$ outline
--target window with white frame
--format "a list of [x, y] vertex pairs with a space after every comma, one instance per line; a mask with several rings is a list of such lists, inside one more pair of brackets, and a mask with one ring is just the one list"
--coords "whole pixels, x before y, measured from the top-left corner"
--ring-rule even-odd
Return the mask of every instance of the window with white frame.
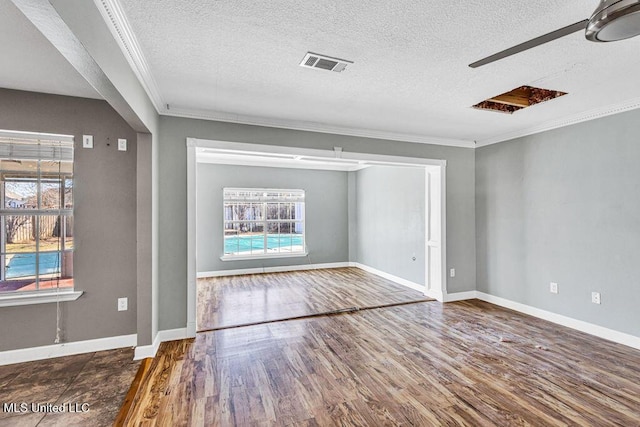
[[0, 225], [1, 229], [0, 244], [0, 294], [60, 289], [73, 290], [73, 139], [63, 140], [45, 140], [21, 138], [17, 133], [8, 137], [0, 135]]
[[224, 231], [224, 258], [284, 256], [306, 254], [305, 240], [305, 190], [287, 189], [229, 188], [223, 188], [224, 201], [223, 205]]

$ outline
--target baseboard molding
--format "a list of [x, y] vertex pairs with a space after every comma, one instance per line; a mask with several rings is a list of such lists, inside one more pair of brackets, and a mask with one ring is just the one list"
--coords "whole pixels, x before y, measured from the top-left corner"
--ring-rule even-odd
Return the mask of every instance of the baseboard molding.
[[570, 328], [611, 341], [631, 347], [636, 349], [640, 349], [640, 337], [635, 336], [617, 331], [597, 325], [558, 314], [520, 303], [506, 299], [481, 292], [476, 291], [476, 298], [499, 306], [507, 308]]
[[429, 295], [425, 288], [425, 286], [391, 274], [382, 271], [366, 265], [360, 263], [354, 262], [356, 263], [350, 263], [350, 266], [356, 267], [361, 269], [365, 271], [376, 275], [404, 286], [423, 293], [426, 295], [437, 299], [436, 296]]
[[6, 351], [0, 352], [0, 365], [6, 365], [33, 361], [73, 355], [114, 349], [128, 347], [135, 347], [137, 343], [137, 334], [126, 335], [64, 343]]
[[177, 328], [179, 329], [164, 330], [158, 332], [153, 342], [153, 344], [144, 346], [136, 347], [134, 356], [134, 360], [139, 360], [147, 358], [153, 358], [162, 342], [171, 341], [189, 338], [188, 332], [188, 328]]
[[338, 262], [336, 263], [310, 264], [284, 266], [264, 267], [228, 270], [206, 271], [197, 273], [197, 278], [205, 278], [231, 276], [239, 275], [267, 273], [282, 272], [297, 271], [339, 268], [349, 267], [351, 263], [347, 262]]
[[453, 302], [466, 300], [475, 299], [477, 298], [477, 292], [475, 291], [467, 291], [465, 292], [460, 292], [448, 294], [444, 297], [444, 302]]

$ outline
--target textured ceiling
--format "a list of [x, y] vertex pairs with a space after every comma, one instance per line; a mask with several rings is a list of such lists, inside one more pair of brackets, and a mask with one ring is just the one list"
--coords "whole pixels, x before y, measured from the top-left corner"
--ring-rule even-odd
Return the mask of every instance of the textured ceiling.
[[[504, 0], [434, 1], [400, 0], [392, 2], [344, 0], [319, 1], [243, 0], [119, 0], [165, 101], [175, 112], [224, 113], [229, 117], [250, 117], [433, 137], [480, 141], [498, 138], [631, 100], [640, 98], [637, 76], [640, 69], [640, 38], [609, 44], [596, 44], [586, 41], [580, 32], [476, 70], [468, 67], [471, 62], [518, 43], [589, 17], [598, 2], [583, 0], [541, 0], [533, 2]], [[567, 96], [509, 115], [472, 109], [471, 105], [524, 84], [567, 92]], [[307, 50], [354, 61], [343, 74], [298, 67]]]
[[0, 73], [0, 87], [5, 88], [82, 97], [91, 98], [101, 98], [98, 94], [75, 70], [51, 44], [15, 6], [9, 0], [0, 0], [0, 56], [1, 60]]

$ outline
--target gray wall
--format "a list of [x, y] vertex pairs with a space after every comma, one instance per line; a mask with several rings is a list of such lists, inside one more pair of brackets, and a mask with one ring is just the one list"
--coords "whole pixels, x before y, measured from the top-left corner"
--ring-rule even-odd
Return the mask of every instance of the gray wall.
[[[74, 135], [76, 143], [74, 168], [75, 236], [74, 275], [76, 288], [86, 292], [79, 300], [62, 304], [64, 341], [76, 341], [136, 333], [136, 149], [136, 134], [106, 102], [102, 101], [0, 89], [0, 129], [67, 134]], [[39, 304], [26, 306], [0, 308], [0, 351], [52, 344], [55, 337], [56, 304]], [[94, 150], [82, 149], [82, 134], [94, 134]], [[117, 297], [129, 297], [129, 311], [117, 312]], [[127, 152], [117, 151], [117, 138], [127, 138], [129, 147]]]
[[153, 309], [152, 305], [153, 297], [153, 289], [152, 285], [153, 279], [153, 202], [152, 198], [153, 166], [153, 150], [151, 134], [138, 133], [136, 144], [137, 151], [136, 174], [136, 194], [137, 198], [136, 211], [137, 222], [136, 226], [137, 240], [137, 322], [138, 346], [151, 345], [155, 336]]
[[[640, 143], [639, 136], [640, 110], [628, 112], [486, 147], [476, 150], [477, 290], [634, 335], [640, 337], [640, 257]], [[601, 291], [602, 305], [591, 304], [591, 291]], [[559, 283], [559, 295], [549, 293], [550, 281]]]
[[425, 285], [425, 169], [419, 168], [375, 166], [361, 170], [356, 173], [356, 228], [357, 262], [411, 281], [418, 284]]
[[450, 293], [475, 289], [475, 243], [474, 150], [470, 149], [335, 135], [201, 120], [170, 117], [161, 117], [159, 145], [159, 303], [159, 330], [186, 327], [187, 274], [186, 255], [187, 251], [186, 172], [186, 137], [192, 137], [208, 139], [332, 150], [337, 145], [346, 151], [447, 160], [447, 259], [449, 266], [456, 268], [456, 277], [448, 279], [448, 289]]
[[[143, 169], [141, 178], [145, 181], [137, 186], [144, 194], [139, 195], [145, 200], [139, 201], [138, 208], [142, 229], [138, 231], [139, 250], [138, 255], [143, 258], [143, 265], [138, 268], [138, 338], [138, 345], [148, 345], [154, 340], [158, 329], [158, 248], [159, 234], [158, 219], [159, 215], [158, 190], [158, 138], [159, 114], [132, 69], [101, 15], [96, 2], [79, 2], [72, 0], [51, 0], [52, 5], [92, 58], [98, 64], [109, 80], [128, 104], [122, 103], [113, 93], [107, 92], [102, 94], [113, 107], [130, 120], [129, 125], [139, 132], [149, 132], [140, 136], [147, 145], [149, 133], [151, 137], [151, 146], [144, 150], [143, 155], [138, 155], [138, 163]], [[151, 183], [146, 175], [151, 162]], [[148, 195], [151, 195], [151, 212], [147, 211], [149, 207]], [[138, 128], [140, 121], [146, 129]], [[151, 228], [148, 227], [147, 220], [151, 220]], [[93, 75], [90, 80], [100, 78]], [[82, 75], [86, 69], [79, 69]]]
[[[197, 272], [262, 267], [339, 262], [348, 261], [347, 172], [243, 166], [220, 165], [200, 163], [197, 167], [197, 220], [198, 228], [197, 251]], [[223, 255], [223, 215], [222, 191], [224, 187], [269, 188], [305, 189], [305, 204], [306, 242], [309, 255], [305, 257], [236, 261], [221, 261], [219, 257]]]

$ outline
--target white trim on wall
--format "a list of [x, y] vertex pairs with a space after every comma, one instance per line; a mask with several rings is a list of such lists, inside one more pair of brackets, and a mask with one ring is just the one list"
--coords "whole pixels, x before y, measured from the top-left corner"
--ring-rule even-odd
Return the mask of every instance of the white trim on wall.
[[157, 352], [159, 345], [163, 342], [179, 340], [190, 338], [194, 338], [189, 335], [188, 328], [176, 328], [178, 329], [165, 330], [159, 331], [151, 345], [141, 346], [135, 348], [134, 360], [138, 360], [146, 358], [153, 358]]
[[0, 295], [0, 307], [5, 307], [37, 304], [74, 301], [81, 297], [84, 291], [72, 290], [65, 290], [63, 291], [39, 291], [31, 293], [20, 293], [5, 295]]
[[118, 0], [93, 0], [96, 6], [132, 70], [154, 106], [158, 113], [167, 112], [166, 107], [159, 90], [157, 84], [135, 35]]
[[333, 125], [323, 123], [279, 118], [227, 113], [219, 111], [188, 109], [171, 107], [171, 110], [164, 110], [160, 114], [176, 117], [234, 123], [283, 129], [359, 137], [385, 140], [469, 148], [474, 148], [475, 142], [471, 140], [459, 139], [379, 130]]
[[598, 337], [634, 348], [640, 349], [640, 337], [635, 336], [617, 331], [587, 322], [544, 310], [531, 306], [481, 292], [476, 291], [477, 299], [507, 308], [548, 321]]
[[434, 298], [439, 299], [433, 295], [429, 295], [427, 292], [426, 286], [399, 277], [374, 268], [360, 263], [355, 262], [350, 264], [367, 272], [378, 276], [414, 290], [421, 292], [426, 295]]
[[448, 294], [444, 297], [444, 302], [453, 302], [466, 300], [475, 299], [477, 298], [477, 294], [476, 291], [467, 291], [465, 292], [459, 292]]
[[187, 300], [187, 328], [189, 337], [195, 337], [196, 331], [196, 301], [197, 255], [196, 224], [197, 200], [196, 196], [197, 184], [196, 146], [187, 144], [187, 192], [188, 196], [187, 201]]
[[47, 359], [66, 356], [129, 347], [135, 347], [137, 342], [137, 334], [126, 335], [64, 343], [6, 351], [0, 352], [0, 365], [6, 365]]
[[506, 308], [576, 330], [604, 339], [631, 347], [636, 349], [640, 349], [640, 337], [621, 332], [611, 329], [562, 315], [517, 302], [478, 291], [470, 291], [468, 292], [456, 293], [447, 295], [446, 302], [477, 299]]
[[475, 149], [485, 146], [511, 140], [518, 138], [564, 127], [601, 118], [612, 115], [640, 108], [640, 98], [636, 98], [601, 107], [584, 112], [564, 117], [538, 125], [533, 127], [522, 129], [476, 141]]
[[311, 264], [284, 266], [264, 267], [228, 270], [207, 271], [199, 272], [197, 274], [197, 278], [207, 278], [231, 276], [251, 274], [298, 271], [323, 269], [342, 268], [353, 266], [348, 262], [341, 262], [337, 263]]

